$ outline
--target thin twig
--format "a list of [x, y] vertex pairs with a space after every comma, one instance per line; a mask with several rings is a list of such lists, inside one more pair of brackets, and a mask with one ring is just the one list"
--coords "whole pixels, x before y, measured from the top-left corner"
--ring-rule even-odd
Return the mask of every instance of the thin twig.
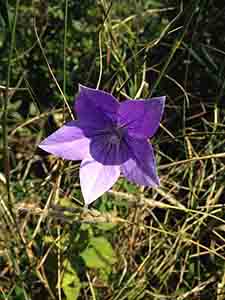
[[183, 300], [191, 296], [192, 295], [196, 294], [205, 289], [206, 286], [210, 284], [215, 282], [216, 280], [216, 279], [214, 276], [205, 281], [201, 283], [197, 286], [192, 289], [192, 290], [185, 293], [177, 298], [177, 300]]
[[189, 163], [196, 161], [206, 160], [216, 158], [225, 158], [225, 153], [218, 153], [216, 154], [208, 155], [200, 157], [194, 157], [190, 159], [187, 159], [174, 162], [167, 164], [162, 165], [157, 168], [161, 170], [165, 169], [170, 168], [175, 166], [184, 164]]
[[43, 56], [45, 60], [46, 64], [51, 75], [59, 91], [62, 96], [65, 103], [69, 112], [71, 119], [74, 119], [74, 117], [71, 109], [69, 105], [61, 88], [57, 81], [55, 76], [48, 62], [47, 55], [46, 57], [45, 51], [43, 47], [38, 34], [37, 31], [35, 19], [34, 17], [34, 29], [37, 40]]

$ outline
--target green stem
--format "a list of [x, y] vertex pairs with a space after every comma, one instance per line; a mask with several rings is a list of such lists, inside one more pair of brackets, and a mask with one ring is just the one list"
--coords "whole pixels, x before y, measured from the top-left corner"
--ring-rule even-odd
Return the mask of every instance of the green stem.
[[63, 92], [65, 96], [66, 93], [66, 56], [67, 40], [67, 29], [68, 25], [67, 27], [68, 15], [68, 0], [65, 0], [65, 13], [64, 30], [64, 70], [63, 75], [64, 73], [63, 78]]
[[8, 104], [10, 96], [9, 92], [10, 90], [11, 65], [11, 61], [12, 59], [15, 42], [15, 35], [16, 27], [18, 12], [19, 4], [20, 0], [17, 0], [16, 5], [15, 13], [14, 17], [12, 30], [10, 31], [11, 33], [10, 49], [9, 50], [8, 63], [7, 76], [6, 89], [3, 98], [3, 119], [2, 123], [3, 131], [3, 145], [4, 167], [4, 171], [6, 178], [7, 193], [8, 201], [8, 205], [11, 213], [12, 211], [12, 204], [10, 192], [10, 162], [9, 158], [8, 139], [8, 123], [7, 125], [8, 117]]

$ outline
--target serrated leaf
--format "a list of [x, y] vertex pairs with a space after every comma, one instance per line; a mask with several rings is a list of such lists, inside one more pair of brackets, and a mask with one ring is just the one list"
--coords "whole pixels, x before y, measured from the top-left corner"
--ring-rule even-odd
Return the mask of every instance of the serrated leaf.
[[81, 285], [80, 280], [75, 271], [71, 266], [68, 260], [66, 263], [64, 264], [66, 267], [66, 269], [64, 273], [62, 281], [62, 286], [61, 284], [64, 293], [66, 297], [66, 300], [76, 300], [78, 297], [80, 293], [80, 291]]
[[85, 262], [88, 268], [101, 268], [105, 269], [109, 267], [115, 263], [117, 259], [114, 251], [112, 248], [111, 244], [103, 237], [94, 237], [90, 239], [90, 241], [89, 245], [81, 254], [81, 255]]
[[92, 268], [100, 269], [101, 268], [105, 268], [106, 266], [106, 264], [101, 258], [96, 251], [96, 249], [92, 247], [86, 249], [82, 252], [81, 256], [84, 260], [87, 267]]

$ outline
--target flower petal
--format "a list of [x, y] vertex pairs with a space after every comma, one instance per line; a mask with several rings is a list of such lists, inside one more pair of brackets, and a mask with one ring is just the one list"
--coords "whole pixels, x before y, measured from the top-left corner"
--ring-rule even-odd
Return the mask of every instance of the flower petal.
[[42, 149], [50, 153], [65, 159], [72, 160], [81, 160], [89, 154], [90, 140], [85, 136], [81, 127], [78, 121], [70, 121], [63, 126], [45, 139], [39, 146]]
[[121, 168], [122, 172], [127, 179], [137, 184], [146, 186], [150, 186], [155, 187], [159, 185], [159, 178], [157, 175], [156, 164], [154, 155], [152, 147], [146, 140], [136, 140], [131, 138], [127, 138], [127, 142], [130, 149], [131, 158], [122, 164]]
[[107, 127], [107, 124], [111, 124], [111, 123], [116, 121], [117, 113], [119, 106], [119, 102], [110, 94], [106, 92], [86, 87], [82, 85], [79, 85], [79, 94], [75, 102], [75, 109], [77, 113], [79, 120], [88, 127], [99, 129]]
[[120, 126], [124, 126], [128, 129], [128, 134], [134, 137], [139, 138], [146, 138], [150, 137], [154, 135], [159, 126], [162, 115], [164, 108], [165, 100], [165, 96], [161, 97], [158, 97], [146, 100], [129, 100], [124, 102], [120, 104], [118, 123], [119, 121]]
[[113, 186], [113, 185], [117, 180], [120, 174], [120, 167], [116, 166], [104, 165], [96, 161], [89, 156], [89, 157], [83, 160], [81, 164], [80, 171], [80, 181], [82, 193], [86, 204], [90, 204]]

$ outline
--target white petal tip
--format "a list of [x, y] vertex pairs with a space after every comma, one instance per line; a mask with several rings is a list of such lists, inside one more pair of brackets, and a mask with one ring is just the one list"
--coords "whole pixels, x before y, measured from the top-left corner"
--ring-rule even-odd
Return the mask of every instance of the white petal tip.
[[84, 200], [85, 207], [87, 207], [92, 203], [98, 199], [99, 198], [93, 198], [95, 199], [86, 197], [83, 196]]

